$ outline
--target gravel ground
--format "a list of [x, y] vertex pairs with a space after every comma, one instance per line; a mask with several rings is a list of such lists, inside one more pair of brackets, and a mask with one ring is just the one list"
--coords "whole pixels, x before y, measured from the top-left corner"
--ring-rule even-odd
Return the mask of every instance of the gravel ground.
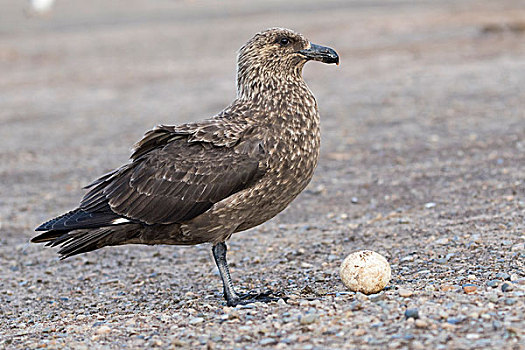
[[[0, 336], [0, 347], [99, 349], [142, 348], [275, 349], [398, 349], [525, 349], [525, 184], [525, 8], [522, 1], [325, 1], [214, 2], [200, 1], [58, 1], [54, 12], [44, 17], [25, 17], [21, 3], [2, 0], [0, 16]], [[222, 109], [234, 96], [235, 51], [255, 32], [276, 25], [297, 29], [317, 43], [336, 48], [342, 58], [340, 67], [309, 63], [304, 75], [319, 101], [323, 125], [322, 158], [311, 186], [283, 213], [267, 224], [232, 237], [229, 254], [233, 277], [239, 290], [283, 291], [290, 299], [268, 304], [254, 304], [232, 308], [224, 306], [219, 278], [208, 247], [128, 246], [105, 249], [59, 262], [54, 250], [28, 244], [34, 226], [77, 205], [84, 184], [126, 161], [131, 144], [156, 123], [172, 124], [205, 118]], [[368, 296], [345, 291], [337, 271], [346, 254], [368, 248], [386, 256], [392, 267], [392, 281], [382, 293]]]

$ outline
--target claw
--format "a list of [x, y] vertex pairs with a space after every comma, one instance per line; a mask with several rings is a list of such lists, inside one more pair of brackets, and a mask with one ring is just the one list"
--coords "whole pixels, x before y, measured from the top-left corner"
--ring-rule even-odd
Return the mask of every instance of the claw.
[[240, 295], [236, 298], [233, 298], [227, 301], [227, 306], [246, 305], [251, 303], [260, 302], [268, 303], [271, 302], [276, 302], [280, 299], [283, 299], [285, 302], [289, 299], [286, 297], [276, 296], [271, 292], [257, 293], [248, 293]]
[[279, 292], [277, 295], [271, 291], [267, 291], [262, 293], [249, 293], [240, 295], [235, 292], [226, 259], [227, 248], [225, 243], [221, 242], [213, 246], [212, 251], [216, 263], [223, 283], [223, 291], [227, 306], [244, 305], [257, 302], [273, 302], [282, 299], [286, 302], [289, 298], [283, 297], [284, 293]]

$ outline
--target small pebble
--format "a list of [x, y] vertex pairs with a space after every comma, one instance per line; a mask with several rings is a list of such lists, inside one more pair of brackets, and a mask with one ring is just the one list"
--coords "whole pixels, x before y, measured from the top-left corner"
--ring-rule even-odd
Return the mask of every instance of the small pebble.
[[442, 290], [440, 291], [446, 292], [451, 291], [455, 289], [455, 287], [450, 285], [442, 285], [440, 289]]
[[498, 286], [500, 282], [499, 280], [491, 280], [487, 282], [487, 286], [494, 288], [498, 287]]
[[516, 304], [517, 300], [512, 298], [505, 298], [504, 302], [506, 306], [507, 305], [510, 306]]
[[373, 294], [368, 296], [368, 299], [373, 302], [377, 302], [384, 299], [385, 297], [384, 293], [379, 293], [377, 294]]
[[425, 291], [427, 291], [431, 292], [436, 290], [435, 286], [433, 285], [426, 285], [424, 288]]
[[[414, 341], [412, 341], [410, 345], [410, 348], [416, 350], [422, 350], [426, 349], [425, 345], [421, 342], [416, 340]], [[402, 346], [397, 346], [400, 347]]]
[[421, 319], [416, 319], [415, 322], [415, 326], [418, 328], [426, 328], [428, 325], [429, 324], [425, 321]]
[[463, 291], [468, 294], [471, 294], [476, 292], [477, 290], [477, 286], [471, 284], [467, 284], [463, 286]]
[[317, 319], [317, 315], [313, 313], [308, 313], [310, 314], [302, 315], [300, 318], [300, 324], [302, 325], [306, 325], [314, 323]]
[[495, 294], [491, 294], [490, 296], [489, 294], [488, 300], [493, 303], [497, 303], [498, 301], [498, 296]]
[[419, 317], [419, 313], [417, 308], [410, 308], [405, 311], [405, 318], [407, 319], [411, 318], [418, 319]]
[[263, 346], [276, 344], [277, 342], [277, 340], [272, 338], [264, 338], [259, 341], [259, 344]]
[[367, 333], [365, 329], [361, 328], [358, 328], [358, 329], [354, 331], [354, 336], [358, 337], [361, 336], [365, 335]]
[[447, 323], [454, 325], [461, 323], [463, 320], [462, 318], [450, 317], [448, 318], [447, 319]]
[[405, 289], [399, 289], [398, 292], [399, 296], [404, 297], [409, 297], [413, 295], [413, 292], [411, 290]]
[[515, 288], [511, 285], [513, 284], [507, 283], [503, 283], [501, 287], [501, 290], [504, 292], [508, 292], [513, 290]]
[[506, 280], [510, 280], [510, 275], [506, 273], [501, 272], [497, 272], [499, 273], [496, 273], [495, 277], [498, 279]]
[[103, 335], [107, 334], [111, 332], [111, 328], [107, 326], [103, 325], [105, 326], [101, 326], [94, 332], [99, 335]]
[[451, 331], [455, 330], [458, 327], [454, 324], [453, 324], [445, 322], [441, 324], [441, 327], [446, 330]]
[[407, 255], [409, 256], [406, 256], [402, 258], [401, 257], [401, 262], [409, 262], [414, 261], [416, 256], [412, 255]]
[[193, 318], [189, 320], [189, 324], [194, 325], [200, 324], [204, 322], [204, 318], [200, 317], [196, 317], [194, 318]]
[[443, 238], [441, 238], [435, 241], [435, 244], [442, 245], [444, 245], [448, 243], [449, 241], [449, 239], [445, 237]]
[[468, 315], [468, 316], [473, 319], [475, 319], [479, 318], [479, 313], [475, 312], [473, 312]]

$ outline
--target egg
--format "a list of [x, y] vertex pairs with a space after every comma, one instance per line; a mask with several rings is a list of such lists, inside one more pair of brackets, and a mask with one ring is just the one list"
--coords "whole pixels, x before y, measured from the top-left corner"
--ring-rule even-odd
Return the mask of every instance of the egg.
[[351, 254], [346, 257], [341, 265], [340, 271], [340, 275], [344, 285], [350, 290], [356, 292], [360, 292], [367, 295], [377, 293], [384, 289], [390, 280], [391, 276], [391, 269], [389, 264], [385, 257], [373, 251], [367, 250], [363, 250]]

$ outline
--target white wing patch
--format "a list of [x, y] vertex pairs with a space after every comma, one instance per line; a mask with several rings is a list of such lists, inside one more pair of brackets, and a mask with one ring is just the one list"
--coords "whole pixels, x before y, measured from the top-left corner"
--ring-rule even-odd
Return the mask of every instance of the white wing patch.
[[132, 221], [129, 220], [124, 218], [120, 218], [113, 220], [111, 223], [115, 225], [118, 224], [128, 223]]

